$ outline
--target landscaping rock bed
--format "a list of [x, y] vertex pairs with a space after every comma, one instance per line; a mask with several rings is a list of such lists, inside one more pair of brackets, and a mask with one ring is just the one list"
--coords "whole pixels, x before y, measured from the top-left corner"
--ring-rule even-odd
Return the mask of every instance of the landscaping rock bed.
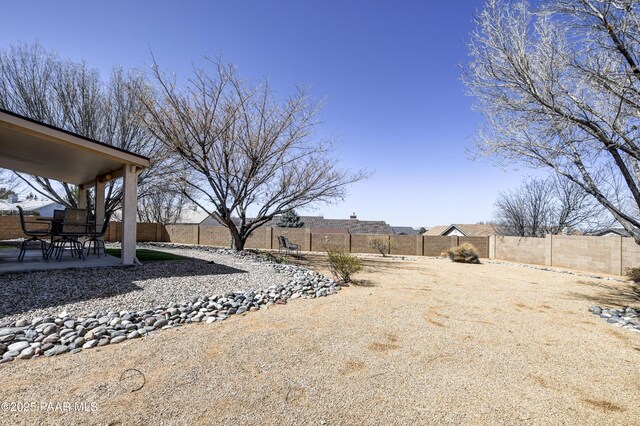
[[592, 306], [588, 310], [595, 315], [597, 315], [611, 324], [615, 326], [631, 330], [631, 331], [640, 332], [640, 310], [629, 307], [619, 308], [603, 308], [596, 306]]
[[[253, 270], [252, 284], [255, 289], [247, 289], [246, 274], [234, 274], [246, 278], [235, 283], [245, 289], [227, 290], [208, 296], [195, 296], [199, 286], [186, 286], [195, 293], [180, 303], [170, 302], [137, 310], [122, 310], [103, 307], [113, 305], [114, 301], [110, 298], [79, 302], [81, 306], [68, 305], [64, 307], [77, 309], [88, 306], [97, 306], [94, 311], [74, 315], [63, 309], [56, 314], [46, 314], [32, 317], [6, 318], [0, 319], [0, 363], [41, 356], [52, 356], [67, 352], [75, 353], [87, 349], [138, 338], [160, 329], [166, 329], [196, 322], [212, 323], [224, 320], [230, 316], [266, 308], [274, 304], [286, 304], [289, 299], [324, 297], [335, 293], [341, 288], [334, 281], [320, 274], [298, 266], [273, 263], [263, 257], [251, 253], [207, 248], [196, 251], [209, 252], [205, 259], [214, 257], [236, 267]], [[96, 274], [107, 273], [113, 281], [119, 277], [116, 271], [138, 272], [160, 267], [160, 263], [169, 265], [173, 273], [184, 262], [189, 263], [193, 260], [150, 263], [140, 267], [104, 270], [94, 270]], [[53, 292], [62, 286], [73, 286], [73, 276], [86, 271], [67, 271], [71, 282], [53, 280], [54, 288], [48, 291]], [[147, 297], [135, 298], [132, 294], [134, 290], [123, 295], [118, 295], [116, 300], [138, 303], [142, 300], [151, 300]], [[229, 266], [198, 261], [200, 268]], [[172, 253], [184, 255], [195, 250], [183, 248], [179, 250], [171, 249]], [[220, 288], [231, 288], [234, 284], [228, 280]], [[152, 286], [150, 291], [166, 288]], [[181, 287], [181, 281], [172, 284]], [[206, 275], [210, 280], [219, 278]], [[47, 308], [43, 312], [50, 312], [52, 308]], [[189, 278], [181, 275], [180, 280]], [[143, 293], [150, 289], [142, 288]]]

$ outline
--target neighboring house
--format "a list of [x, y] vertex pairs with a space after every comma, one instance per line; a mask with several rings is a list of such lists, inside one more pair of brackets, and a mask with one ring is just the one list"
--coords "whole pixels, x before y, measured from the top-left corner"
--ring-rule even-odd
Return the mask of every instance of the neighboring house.
[[630, 235], [628, 231], [627, 231], [623, 228], [608, 228], [610, 229], [605, 229], [597, 232], [592, 235], [599, 236], [616, 236], [629, 237]]
[[[361, 234], [384, 234], [393, 235], [394, 233], [391, 227], [385, 221], [367, 221], [359, 220], [354, 213], [349, 219], [326, 219], [321, 216], [300, 216], [300, 220], [304, 223], [304, 228], [310, 228], [312, 233], [338, 233]], [[210, 216], [200, 223], [203, 226], [223, 226], [214, 218]], [[280, 216], [277, 216], [263, 225], [267, 227], [276, 227]], [[239, 224], [236, 218], [233, 223]]]
[[209, 215], [203, 210], [199, 207], [195, 205], [190, 205], [184, 207], [181, 212], [180, 216], [176, 222], [178, 224], [198, 224], [205, 220]]
[[22, 207], [26, 215], [27, 214], [35, 214], [44, 217], [53, 217], [53, 211], [57, 209], [65, 209], [65, 206], [50, 200], [39, 200], [29, 199], [20, 201], [16, 195], [11, 195], [9, 198], [0, 200], [0, 214], [19, 214], [18, 206]]
[[484, 236], [497, 235], [494, 226], [489, 224], [454, 224], [450, 225], [434, 226], [427, 231], [422, 235], [429, 236], [465, 236], [469, 237], [476, 236]]
[[391, 226], [392, 230], [395, 235], [420, 235], [419, 231], [418, 230], [411, 227], [403, 226]]

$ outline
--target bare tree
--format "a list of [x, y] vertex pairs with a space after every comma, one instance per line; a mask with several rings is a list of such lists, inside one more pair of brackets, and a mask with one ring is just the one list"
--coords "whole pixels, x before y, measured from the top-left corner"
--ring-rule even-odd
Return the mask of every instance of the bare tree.
[[544, 179], [537, 178], [526, 180], [516, 189], [500, 193], [495, 204], [496, 210], [494, 222], [496, 230], [502, 235], [529, 237], [542, 237], [547, 234], [569, 234], [575, 232], [590, 233], [612, 225], [613, 221], [611, 217], [599, 203], [579, 186], [567, 179], [557, 177]]
[[640, 219], [638, 213], [640, 205], [640, 146], [637, 141], [640, 131], [640, 69], [638, 63], [640, 28], [638, 17], [640, 3], [633, 0], [548, 0], [535, 10], [525, 1], [488, 0], [485, 8], [480, 14], [469, 47], [472, 60], [464, 72], [464, 79], [470, 92], [476, 99], [476, 107], [484, 116], [486, 124], [478, 133], [476, 143], [479, 153], [494, 157], [501, 163], [522, 162], [535, 167], [546, 167], [569, 179], [595, 198], [640, 244]]
[[187, 199], [181, 192], [171, 192], [155, 192], [139, 200], [138, 207], [138, 217], [143, 222], [149, 222], [167, 224], [173, 224], [177, 222], [182, 214], [183, 208]]
[[12, 194], [14, 194], [18, 187], [18, 182], [16, 176], [12, 174], [9, 170], [0, 169], [0, 199], [5, 198]]
[[[150, 90], [142, 73], [126, 72], [120, 68], [114, 68], [108, 81], [103, 81], [98, 71], [83, 63], [77, 63], [62, 59], [53, 53], [45, 51], [39, 44], [13, 46], [0, 52], [0, 107], [20, 114], [105, 143], [151, 157], [151, 166], [139, 175], [139, 198], [164, 190], [164, 184], [171, 169], [171, 162], [166, 149], [146, 128], [139, 120], [141, 91]], [[44, 177], [19, 174], [20, 178], [35, 191], [44, 196], [69, 207], [78, 207], [77, 188], [73, 185], [63, 182], [57, 182]], [[120, 181], [111, 181], [106, 188], [106, 209], [109, 213], [119, 208], [122, 195]]]
[[390, 241], [388, 236], [383, 236], [377, 235], [369, 237], [368, 243], [371, 248], [377, 251], [385, 258], [389, 250], [389, 241]]
[[[183, 89], [178, 88], [174, 78], [167, 78], [154, 63], [153, 75], [157, 83], [156, 97], [143, 99], [146, 109], [145, 121], [152, 133], [180, 156], [186, 165], [185, 184], [194, 191], [186, 196], [229, 228], [235, 249], [242, 250], [247, 239], [253, 231], [277, 215], [316, 203], [330, 202], [344, 197], [347, 186], [363, 178], [363, 173], [350, 173], [338, 169], [327, 144], [314, 142], [310, 137], [317, 124], [318, 105], [311, 105], [302, 89], [285, 99], [277, 99], [266, 82], [256, 85], [245, 82], [237, 76], [233, 67], [207, 60], [212, 73], [197, 67]], [[209, 201], [215, 208], [204, 206], [200, 199]], [[254, 218], [249, 217], [249, 210], [255, 211]]]

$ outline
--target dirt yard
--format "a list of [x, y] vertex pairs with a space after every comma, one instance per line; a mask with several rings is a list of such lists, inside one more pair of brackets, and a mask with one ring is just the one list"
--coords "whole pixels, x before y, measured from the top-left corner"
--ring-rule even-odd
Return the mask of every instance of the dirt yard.
[[[421, 258], [389, 259], [366, 257], [366, 269], [356, 277], [366, 285], [344, 288], [338, 295], [315, 300], [292, 300], [289, 304], [230, 318], [222, 323], [190, 325], [121, 344], [50, 358], [0, 364], [0, 424], [43, 423], [159, 424], [162, 418], [165, 424], [512, 424], [640, 424], [640, 334], [614, 327], [587, 311], [588, 306], [640, 305], [637, 293], [626, 284], [504, 265], [460, 265], [445, 260]], [[130, 389], [143, 385], [142, 376], [128, 378], [132, 368], [144, 374], [144, 386], [133, 393]], [[6, 411], [26, 403], [30, 413]], [[63, 412], [83, 403], [86, 412]], [[311, 257], [307, 262], [322, 269], [319, 258]]]

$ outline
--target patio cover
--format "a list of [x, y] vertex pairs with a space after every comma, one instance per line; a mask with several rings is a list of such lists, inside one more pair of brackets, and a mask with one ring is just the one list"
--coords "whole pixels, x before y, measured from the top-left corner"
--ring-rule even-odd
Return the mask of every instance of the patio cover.
[[126, 265], [135, 263], [136, 218], [137, 200], [137, 174], [150, 165], [148, 158], [33, 120], [5, 110], [0, 109], [0, 167], [16, 171], [77, 185], [83, 190], [96, 186], [96, 220], [99, 224], [104, 217], [104, 186], [108, 180], [123, 177], [122, 244], [122, 263]]

